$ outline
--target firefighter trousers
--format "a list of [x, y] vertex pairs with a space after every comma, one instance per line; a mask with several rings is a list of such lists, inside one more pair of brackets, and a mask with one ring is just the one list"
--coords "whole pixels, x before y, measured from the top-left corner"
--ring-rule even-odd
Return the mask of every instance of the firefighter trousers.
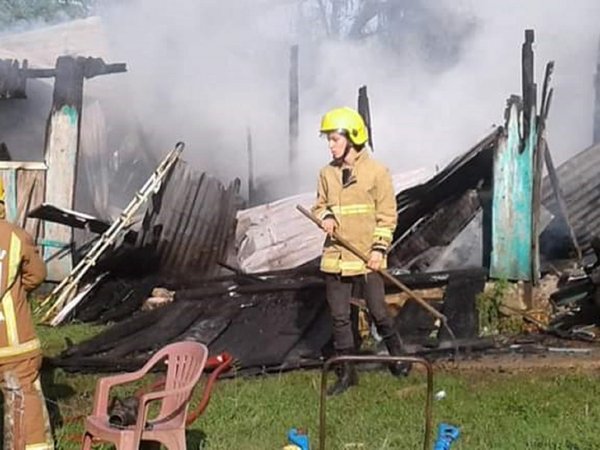
[[18, 432], [25, 434], [26, 450], [50, 450], [54, 448], [48, 414], [40, 380], [40, 372], [42, 357], [39, 353], [31, 357], [5, 363], [0, 360], [0, 388], [3, 393], [5, 401], [5, 411], [7, 396], [11, 394], [7, 390], [5, 374], [10, 371], [16, 378], [20, 385], [23, 396], [24, 406], [22, 411], [17, 411], [22, 427]]
[[395, 334], [392, 316], [389, 315], [385, 301], [384, 281], [379, 273], [368, 273], [370, 274], [346, 277], [334, 274], [325, 274], [327, 299], [332, 317], [333, 325], [334, 347], [338, 353], [347, 352], [355, 348], [354, 338], [351, 321], [351, 298], [356, 289], [360, 289], [379, 333], [384, 340]]

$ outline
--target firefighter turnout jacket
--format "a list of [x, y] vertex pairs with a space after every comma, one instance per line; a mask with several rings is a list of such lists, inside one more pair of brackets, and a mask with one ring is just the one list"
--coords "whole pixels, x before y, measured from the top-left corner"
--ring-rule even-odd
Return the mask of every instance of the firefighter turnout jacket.
[[4, 220], [0, 220], [0, 294], [1, 298], [0, 317], [0, 364], [30, 357], [40, 354], [40, 342], [36, 335], [27, 296], [28, 292], [34, 289], [43, 282], [46, 276], [46, 270], [45, 265], [38, 252], [30, 235], [19, 227]]
[[[397, 220], [397, 209], [391, 176], [387, 168], [370, 157], [366, 149], [359, 152], [348, 176], [344, 176], [342, 167], [332, 163], [322, 168], [319, 175], [316, 204], [312, 209], [313, 214], [322, 220], [332, 217], [336, 220], [338, 233], [354, 245], [367, 256], [375, 249], [385, 254], [391, 243]], [[325, 241], [321, 264], [322, 272], [351, 276], [364, 274], [370, 271], [363, 261], [332, 238], [328, 236]], [[386, 258], [384, 257], [382, 268], [386, 268]]]

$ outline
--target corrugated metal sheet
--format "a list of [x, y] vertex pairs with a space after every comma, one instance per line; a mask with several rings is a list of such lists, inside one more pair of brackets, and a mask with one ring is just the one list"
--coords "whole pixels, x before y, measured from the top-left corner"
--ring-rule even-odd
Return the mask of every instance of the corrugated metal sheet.
[[153, 233], [158, 234], [158, 250], [163, 271], [180, 273], [190, 270], [207, 276], [217, 271], [219, 261], [224, 261], [228, 244], [233, 242], [235, 220], [240, 183], [237, 179], [226, 188], [217, 179], [193, 170], [183, 161], [178, 161], [168, 179], [160, 197], [154, 199], [153, 206], [148, 209], [144, 222], [145, 234], [143, 240], [150, 240]]
[[[300, 214], [295, 207], [299, 204], [309, 209], [314, 203], [316, 193], [312, 192], [282, 199], [268, 204], [258, 206], [239, 212], [236, 235], [237, 263], [242, 270], [247, 273], [254, 273], [295, 268], [316, 258], [321, 254], [324, 238], [322, 231]], [[423, 182], [430, 176], [430, 172], [424, 168], [392, 176], [395, 191], [398, 192]]]
[[[600, 235], [600, 143], [581, 152], [560, 165], [556, 170], [560, 185], [567, 207], [570, 220], [580, 245], [584, 251], [590, 250], [589, 243], [593, 235]], [[542, 204], [556, 216], [559, 212], [550, 180], [546, 177], [542, 184]]]

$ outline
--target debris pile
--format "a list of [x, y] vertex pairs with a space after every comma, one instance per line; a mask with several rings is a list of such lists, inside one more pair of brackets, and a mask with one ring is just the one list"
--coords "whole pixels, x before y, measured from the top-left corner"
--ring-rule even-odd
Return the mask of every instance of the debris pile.
[[[56, 76], [55, 101], [49, 115], [45, 162], [0, 161], [0, 174], [12, 189], [7, 198], [8, 218], [27, 226], [41, 247], [58, 285], [42, 305], [43, 319], [55, 326], [70, 320], [109, 325], [103, 332], [88, 341], [70, 346], [51, 362], [68, 370], [113, 371], [140, 367], [154, 350], [176, 340], [196, 340], [207, 344], [214, 355], [225, 351], [236, 357], [238, 369], [253, 373], [319, 366], [331, 350], [331, 325], [318, 261], [324, 236], [296, 210], [295, 205], [310, 206], [315, 198], [312, 192], [245, 209], [238, 179], [226, 185], [205, 173], [197, 172], [181, 159], [182, 144], [169, 153], [123, 211], [111, 217], [80, 213], [74, 209], [80, 124], [86, 121], [71, 121], [68, 130], [60, 119], [70, 114], [81, 116], [83, 78], [125, 71], [125, 64], [106, 64], [99, 58], [60, 57], [55, 69], [30, 69], [26, 63], [0, 60], [0, 99], [26, 97], [27, 78]], [[461, 350], [499, 349], [498, 333], [509, 321], [498, 327], [500, 316], [514, 318], [519, 332], [539, 332], [561, 338], [593, 340], [597, 333], [590, 328], [598, 316], [598, 266], [588, 264], [600, 226], [596, 212], [600, 204], [597, 174], [600, 146], [591, 147], [555, 169], [545, 137], [545, 127], [552, 96], [551, 79], [553, 64], [547, 64], [538, 107], [533, 68], [533, 30], [526, 30], [522, 53], [522, 95], [508, 98], [504, 124], [434, 175], [423, 169], [394, 176], [399, 221], [388, 257], [391, 273], [412, 290], [417, 290], [431, 311], [443, 313], [451, 332], [391, 282], [387, 286], [387, 302], [410, 355], [446, 356]], [[359, 291], [352, 298], [357, 342], [370, 351], [380, 352], [380, 339], [372, 328]], [[366, 86], [359, 89], [359, 107], [371, 124]], [[524, 344], [508, 340], [503, 350], [522, 349]], [[65, 66], [73, 70], [74, 79], [60, 77]], [[294, 127], [291, 146], [297, 152], [298, 129]], [[63, 155], [56, 146], [66, 138], [69, 145]], [[107, 185], [99, 196], [106, 213]], [[86, 239], [78, 242], [74, 230], [79, 230]], [[256, 193], [250, 176], [249, 197]], [[566, 270], [570, 264], [581, 270]]]
[[[78, 320], [93, 320], [100, 323], [114, 320], [118, 322], [90, 340], [68, 349], [52, 362], [64, 369], [106, 371], [139, 367], [153, 350], [167, 342], [190, 339], [206, 343], [215, 355], [226, 350], [236, 358], [238, 368], [249, 372], [278, 371], [320, 365], [324, 354], [331, 352], [331, 325], [326, 303], [324, 282], [314, 267], [301, 270], [257, 275], [235, 275], [212, 278], [161, 279], [155, 278], [142, 281], [134, 287], [116, 282], [103, 285], [100, 289], [106, 296], [100, 297], [100, 290], [89, 306], [83, 304], [76, 314]], [[461, 347], [466, 349], [479, 344], [475, 299], [485, 283], [486, 273], [481, 269], [424, 274], [398, 275], [399, 279], [411, 288], [433, 290], [447, 285], [442, 300], [431, 303], [447, 316]], [[454, 349], [446, 332], [425, 312], [409, 301], [395, 317], [396, 326], [406, 337], [408, 351], [415, 354], [438, 352], [446, 354]], [[154, 292], [154, 285], [165, 286], [164, 295], [169, 297], [174, 290], [174, 300], [158, 308], [140, 311], [147, 295]], [[99, 313], [95, 307], [101, 300], [112, 306]], [[399, 292], [392, 286], [387, 287], [392, 296]]]

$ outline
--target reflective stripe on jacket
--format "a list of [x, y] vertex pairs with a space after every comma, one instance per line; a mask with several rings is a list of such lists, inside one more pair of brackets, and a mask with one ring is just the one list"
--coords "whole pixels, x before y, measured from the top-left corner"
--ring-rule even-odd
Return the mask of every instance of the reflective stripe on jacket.
[[[366, 149], [358, 154], [349, 179], [344, 186], [342, 182], [342, 167], [331, 164], [321, 169], [318, 182], [317, 201], [311, 212], [321, 219], [333, 216], [338, 224], [337, 229], [338, 233], [357, 247], [362, 252], [368, 256], [372, 250], [380, 250], [385, 254], [392, 240], [397, 221], [396, 201], [391, 177], [386, 167], [369, 157]], [[360, 275], [368, 272], [365, 263], [334, 240], [328, 237], [325, 241], [321, 264], [321, 271], [329, 273], [339, 273], [345, 276]], [[384, 257], [383, 267], [387, 264]]]
[[40, 343], [36, 335], [29, 304], [26, 295], [44, 281], [46, 275], [45, 265], [38, 252], [30, 235], [22, 229], [4, 220], [0, 220], [0, 363], [21, 358], [29, 357], [40, 351]]

